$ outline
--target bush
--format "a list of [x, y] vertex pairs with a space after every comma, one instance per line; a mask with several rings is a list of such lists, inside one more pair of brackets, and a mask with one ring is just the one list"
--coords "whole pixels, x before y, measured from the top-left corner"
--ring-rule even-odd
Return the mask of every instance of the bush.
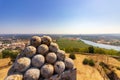
[[85, 65], [89, 64], [89, 61], [86, 57], [83, 61], [84, 66]]
[[117, 70], [120, 70], [120, 67], [117, 67]]
[[11, 53], [12, 54], [10, 50], [3, 50], [2, 53], [3, 58], [6, 58], [10, 57]]
[[2, 53], [2, 57], [5, 58], [9, 58], [7, 57], [11, 58], [11, 61], [13, 61], [13, 63], [18, 54], [18, 52], [14, 52], [10, 50], [3, 50]]
[[94, 48], [95, 47], [92, 46], [88, 47], [89, 53], [94, 53]]
[[72, 60], [76, 59], [76, 58], [75, 54], [71, 53], [69, 56], [69, 58], [74, 59]]
[[84, 58], [86, 59], [83, 60], [83, 64], [86, 65], [95, 66], [95, 62], [91, 59]]
[[89, 65], [91, 66], [95, 66], [95, 62], [91, 59], [89, 61]]

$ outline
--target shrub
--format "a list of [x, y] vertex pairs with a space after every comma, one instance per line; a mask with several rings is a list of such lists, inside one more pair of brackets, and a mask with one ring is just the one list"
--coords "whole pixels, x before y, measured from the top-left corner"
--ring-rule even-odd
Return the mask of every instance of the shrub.
[[86, 59], [83, 60], [83, 64], [86, 65], [95, 66], [95, 62], [91, 59], [84, 58]]
[[5, 58], [9, 58], [7, 57], [11, 58], [11, 61], [14, 61], [18, 54], [18, 52], [14, 52], [10, 50], [3, 50], [2, 53], [2, 57]]
[[83, 61], [84, 66], [85, 65], [89, 64], [89, 61], [86, 57]]
[[11, 51], [9, 50], [3, 50], [2, 53], [3, 58], [7, 58], [10, 57], [11, 53]]
[[76, 59], [76, 58], [75, 54], [71, 53], [69, 56], [69, 58], [74, 59], [72, 60]]
[[14, 62], [18, 54], [18, 52], [13, 52], [10, 56], [12, 62]]
[[120, 70], [120, 67], [117, 67], [117, 70]]
[[95, 62], [91, 59], [89, 61], [89, 65], [91, 66], [95, 66]]

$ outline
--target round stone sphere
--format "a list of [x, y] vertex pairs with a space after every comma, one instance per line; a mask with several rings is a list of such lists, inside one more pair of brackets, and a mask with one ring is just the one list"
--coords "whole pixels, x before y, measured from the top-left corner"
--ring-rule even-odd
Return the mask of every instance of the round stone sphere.
[[42, 66], [41, 70], [41, 74], [44, 78], [48, 79], [49, 78], [53, 75], [54, 71], [54, 69], [53, 65], [49, 64], [46, 64]]
[[73, 69], [74, 67], [74, 63], [72, 59], [70, 58], [65, 58], [65, 62], [64, 60], [65, 64], [65, 67], [68, 69]]
[[24, 50], [23, 52], [27, 57], [31, 57], [35, 55], [36, 53], [36, 48], [32, 46], [27, 46]]
[[38, 47], [41, 43], [41, 38], [38, 36], [33, 36], [30, 40], [30, 45], [35, 46], [33, 47]]
[[44, 44], [41, 44], [38, 48], [38, 53], [43, 54], [41, 55], [45, 55], [49, 50], [48, 46]]
[[24, 72], [25, 71], [30, 67], [31, 61], [30, 59], [26, 57], [21, 57], [23, 58], [20, 58], [16, 61], [14, 65], [14, 69], [19, 72]]
[[40, 39], [42, 39], [42, 44], [45, 44], [49, 46], [52, 41], [51, 37], [49, 36], [44, 36]]
[[15, 74], [7, 76], [4, 80], [23, 80], [23, 75], [21, 74]]
[[36, 68], [31, 68], [27, 70], [24, 75], [24, 80], [38, 80], [40, 76], [40, 70]]
[[56, 73], [61, 74], [65, 69], [65, 65], [63, 61], [58, 61], [54, 64], [54, 68]]
[[52, 42], [49, 47], [49, 50], [52, 52], [57, 52], [59, 48], [57, 44]]
[[39, 68], [45, 63], [45, 59], [43, 55], [39, 54], [37, 55], [35, 55], [32, 59], [32, 64], [34, 67], [38, 67]]
[[47, 54], [46, 57], [46, 61], [51, 64], [55, 63], [57, 59], [57, 57], [55, 53], [53, 52], [51, 52]]
[[62, 50], [58, 50], [56, 54], [57, 54], [58, 60], [62, 60], [62, 62], [65, 58], [65, 51]]

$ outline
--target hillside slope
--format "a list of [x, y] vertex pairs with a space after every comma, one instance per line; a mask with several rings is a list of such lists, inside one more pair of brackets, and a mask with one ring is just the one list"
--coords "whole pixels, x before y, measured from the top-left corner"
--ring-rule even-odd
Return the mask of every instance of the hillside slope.
[[[76, 55], [76, 59], [74, 60], [75, 66], [77, 69], [77, 80], [104, 80], [103, 77], [97, 69], [96, 67], [92, 67], [88, 65], [83, 65], [82, 63], [85, 57], [86, 58], [92, 58], [93, 60], [97, 60], [101, 62], [102, 61], [106, 62], [104, 61], [106, 61], [106, 56], [104, 55], [98, 55], [100, 54], [94, 55], [89, 55], [75, 54]], [[119, 66], [120, 65], [120, 61], [117, 60], [113, 58], [109, 57], [107, 58], [109, 58], [109, 62], [106, 64], [109, 64], [113, 66]], [[2, 69], [0, 69], [0, 80], [3, 80], [6, 75], [8, 70], [10, 67], [11, 66], [7, 67], [6, 67]], [[117, 77], [120, 77], [120, 70], [114, 69], [115, 73], [119, 76]], [[0, 60], [2, 62], [0, 62], [2, 65], [6, 65], [6, 63], [5, 64], [1, 63], [4, 61]], [[9, 62], [8, 61], [8, 59], [4, 59], [5, 62]], [[66, 54], [67, 57], [69, 54]]]

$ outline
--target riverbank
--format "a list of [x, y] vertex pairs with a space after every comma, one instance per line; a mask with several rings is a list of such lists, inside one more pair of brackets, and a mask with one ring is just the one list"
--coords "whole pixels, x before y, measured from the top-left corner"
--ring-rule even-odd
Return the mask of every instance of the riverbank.
[[101, 48], [109, 49], [113, 49], [119, 51], [120, 51], [120, 46], [116, 46], [104, 44], [96, 43], [88, 40], [80, 39], [80, 40], [89, 45]]

